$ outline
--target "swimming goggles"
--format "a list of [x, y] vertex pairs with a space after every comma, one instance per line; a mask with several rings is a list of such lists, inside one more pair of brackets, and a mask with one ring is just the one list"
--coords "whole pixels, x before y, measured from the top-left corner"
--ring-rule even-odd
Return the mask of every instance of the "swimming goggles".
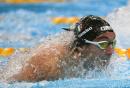
[[93, 44], [97, 46], [101, 49], [105, 49], [110, 45], [112, 45], [112, 48], [114, 48], [116, 44], [116, 40], [110, 41], [105, 41], [95, 42], [84, 39], [86, 44], [87, 43]]

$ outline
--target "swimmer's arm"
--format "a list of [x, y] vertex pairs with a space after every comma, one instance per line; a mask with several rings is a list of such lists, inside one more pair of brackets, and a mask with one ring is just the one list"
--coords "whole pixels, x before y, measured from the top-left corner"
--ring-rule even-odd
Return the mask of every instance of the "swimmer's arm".
[[[31, 58], [19, 73], [13, 76], [14, 79], [18, 81], [33, 81], [48, 80], [54, 80], [60, 77], [57, 77], [60, 75], [61, 71], [60, 67], [58, 66], [59, 60], [59, 58], [63, 57], [61, 56], [64, 52], [64, 48], [59, 46], [56, 47], [50, 47], [54, 49], [52, 50], [47, 49], [39, 50], [41, 51], [37, 53], [33, 56]], [[54, 51], [56, 50], [57, 52]]]

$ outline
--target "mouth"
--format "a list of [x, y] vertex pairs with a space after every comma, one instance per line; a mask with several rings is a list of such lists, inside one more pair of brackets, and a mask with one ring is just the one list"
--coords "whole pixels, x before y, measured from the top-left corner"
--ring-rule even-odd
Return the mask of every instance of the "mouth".
[[96, 57], [92, 59], [93, 58], [90, 59], [89, 57], [89, 60], [85, 61], [84, 64], [84, 68], [90, 70], [92, 70], [96, 68], [103, 69], [107, 68], [108, 64], [109, 66], [110, 59], [110, 55], [109, 57], [107, 56], [103, 57]]
[[106, 56], [98, 58], [97, 63], [95, 65], [99, 68], [103, 69], [107, 67], [109, 64], [111, 55], [107, 56]]
[[97, 66], [99, 66], [101, 68], [107, 67], [109, 63], [109, 60], [100, 60]]
[[111, 57], [111, 55], [106, 55], [98, 58], [100, 59], [98, 60], [105, 61], [109, 61]]

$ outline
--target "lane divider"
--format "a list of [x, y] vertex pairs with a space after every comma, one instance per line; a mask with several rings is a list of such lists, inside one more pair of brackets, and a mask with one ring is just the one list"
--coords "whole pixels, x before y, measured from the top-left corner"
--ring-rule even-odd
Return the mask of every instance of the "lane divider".
[[52, 23], [55, 24], [73, 24], [79, 21], [79, 18], [77, 17], [56, 17], [52, 19]]
[[[55, 17], [51, 19], [53, 20], [51, 20], [53, 24], [73, 24], [79, 21], [81, 19], [78, 17], [75, 16], [71, 17]], [[106, 18], [102, 16], [101, 18], [104, 19]]]
[[58, 2], [56, 3], [60, 2], [59, 3], [61, 2], [65, 2], [65, 0], [4, 0], [6, 1], [2, 1], [0, 2], [9, 3], [15, 4], [28, 3], [38, 3], [51, 2]]
[[[16, 49], [14, 49], [16, 48], [0, 48], [0, 57], [6, 57], [10, 56], [15, 53]], [[27, 48], [18, 48], [17, 50], [19, 50], [21, 52], [27, 52], [31, 49]]]
[[4, 57], [12, 55], [15, 51], [15, 49], [13, 48], [0, 48], [0, 56], [3, 56]]
[[129, 60], [130, 58], [130, 48], [126, 49], [116, 48], [114, 50], [117, 55], [121, 57], [127, 56]]
[[[0, 56], [5, 57], [12, 56], [10, 55], [14, 54], [16, 49], [14, 48], [0, 48]], [[130, 48], [126, 49], [116, 48], [114, 50], [117, 55], [121, 57], [127, 56], [130, 60]], [[19, 51], [24, 52], [28, 52], [29, 50], [29, 48], [18, 48]]]

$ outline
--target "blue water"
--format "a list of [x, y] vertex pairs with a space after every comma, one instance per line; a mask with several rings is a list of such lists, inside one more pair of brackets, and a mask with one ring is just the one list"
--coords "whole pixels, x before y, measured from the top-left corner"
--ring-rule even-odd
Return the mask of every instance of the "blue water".
[[[12, 4], [5, 4], [1, 3], [0, 6], [0, 37], [1, 35], [0, 43], [0, 47], [13, 47], [17, 48], [22, 47], [32, 47], [45, 40], [41, 38], [43, 38], [49, 35], [52, 35], [63, 31], [61, 28], [70, 26], [65, 24], [56, 25], [51, 22], [51, 18], [59, 16], [65, 16], [67, 17], [76, 16], [80, 17], [91, 14], [101, 16], [105, 16], [109, 13], [118, 8], [122, 6], [126, 6], [127, 4], [127, 0], [77, 0], [77, 1], [69, 3], [51, 3], [31, 4], [22, 4], [18, 5]], [[129, 71], [130, 65], [129, 67], [130, 62], [128, 61], [121, 64], [122, 65], [118, 64], [117, 63], [115, 67], [119, 67], [118, 69], [114, 70], [114, 76], [116, 75], [118, 79], [90, 79], [92, 80], [86, 79], [77, 78], [73, 79], [69, 79], [53, 81], [49, 81], [45, 82], [43, 81], [34, 83], [30, 83], [26, 82], [9, 84], [5, 83], [0, 83], [0, 88], [130, 88], [130, 80], [126, 77], [128, 77], [130, 73]], [[4, 59], [6, 60], [4, 64], [8, 63], [8, 59]], [[120, 72], [119, 74], [117, 73]]]
[[75, 0], [75, 2], [67, 3], [52, 3], [36, 4], [23, 4], [25, 5], [21, 4], [20, 5], [10, 4], [0, 4], [0, 13], [8, 12], [12, 11], [16, 11], [20, 9], [22, 9], [35, 12], [38, 13], [44, 13], [50, 10], [50, 11], [54, 12], [53, 15], [55, 16], [59, 15], [70, 16], [79, 16], [91, 14], [102, 16], [106, 16], [109, 13], [114, 9], [125, 5], [127, 4], [127, 0], [77, 0], [77, 1]]
[[[69, 3], [50, 3], [32, 4], [5, 4], [1, 3], [0, 6], [0, 36], [2, 36], [2, 38], [0, 40], [0, 47], [31, 47], [36, 45], [40, 41], [36, 41], [41, 39], [41, 37], [45, 37], [52, 34], [63, 31], [61, 28], [70, 26], [68, 25], [63, 24], [61, 25], [56, 25], [51, 22], [51, 18], [59, 16], [63, 16], [68, 17], [76, 16], [80, 18], [81, 17], [92, 14], [95, 15], [102, 16], [106, 16], [107, 14], [120, 7], [123, 6], [127, 5], [127, 0], [85, 0], [77, 0], [77, 1]], [[17, 38], [15, 37], [16, 35], [17, 37]], [[4, 26], [7, 25], [9, 26]], [[29, 43], [28, 41], [29, 39]]]
[[119, 80], [87, 80], [78, 78], [76, 79], [60, 80], [56, 81], [46, 82], [43, 81], [35, 83], [29, 83], [23, 82], [23, 83], [7, 84], [0, 84], [0, 88], [4, 88], [2, 87], [7, 88], [130, 88], [130, 80], [125, 79]]

